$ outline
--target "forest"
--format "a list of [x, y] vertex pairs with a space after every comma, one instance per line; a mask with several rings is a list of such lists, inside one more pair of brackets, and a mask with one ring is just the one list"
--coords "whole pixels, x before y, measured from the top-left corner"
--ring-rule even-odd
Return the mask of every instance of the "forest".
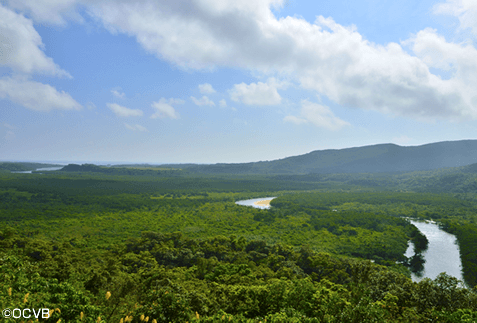
[[[427, 239], [406, 218], [437, 220], [443, 229], [457, 236], [467, 286], [477, 286], [477, 255], [476, 192], [472, 185], [473, 172], [459, 168], [407, 173], [381, 174], [242, 175], [220, 174], [196, 174], [187, 170], [146, 167], [101, 167], [94, 165], [69, 165], [60, 171], [26, 174], [0, 173], [0, 307], [5, 308], [49, 308], [52, 322], [251, 322], [473, 322], [477, 320], [477, 288], [465, 288], [457, 279], [444, 273], [433, 280], [426, 278], [417, 283], [410, 280], [410, 272], [419, 270], [419, 259], [404, 257], [409, 241], [418, 253], [427, 248]], [[268, 210], [236, 205], [237, 200], [277, 195]], [[455, 183], [452, 189], [441, 189], [436, 183]]]

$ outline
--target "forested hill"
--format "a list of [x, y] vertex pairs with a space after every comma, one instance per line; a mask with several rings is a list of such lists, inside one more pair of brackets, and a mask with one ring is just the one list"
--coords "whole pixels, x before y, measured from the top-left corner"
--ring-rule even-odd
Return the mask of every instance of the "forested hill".
[[342, 149], [318, 150], [306, 154], [277, 160], [246, 163], [201, 165], [186, 164], [178, 165], [163, 165], [163, 167], [179, 167], [193, 172], [214, 174], [215, 173], [248, 174], [297, 174], [320, 173], [369, 173], [392, 172], [406, 172], [430, 170], [448, 167], [459, 167], [477, 163], [477, 140], [463, 140], [459, 141], [450, 141], [434, 143], [418, 146], [405, 147], [392, 144], [384, 144]]
[[109, 167], [99, 166], [92, 164], [85, 164], [81, 165], [75, 164], [69, 164], [63, 167], [60, 171], [67, 172], [79, 172], [100, 173], [110, 175], [122, 175], [157, 176], [177, 176], [184, 172], [176, 169], [165, 170], [161, 169], [140, 169], [121, 167]]

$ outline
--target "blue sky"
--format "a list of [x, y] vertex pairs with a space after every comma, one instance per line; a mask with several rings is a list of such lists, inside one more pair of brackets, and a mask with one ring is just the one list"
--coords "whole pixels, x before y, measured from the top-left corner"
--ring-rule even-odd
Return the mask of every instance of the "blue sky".
[[467, 0], [417, 1], [352, 1], [246, 0], [242, 1], [210, 0], [151, 1], [101, 0], [0, 0], [0, 160], [19, 161], [185, 163], [245, 162], [276, 159], [322, 149], [336, 149], [383, 143], [418, 145], [433, 142], [476, 138], [477, 110], [477, 2]]

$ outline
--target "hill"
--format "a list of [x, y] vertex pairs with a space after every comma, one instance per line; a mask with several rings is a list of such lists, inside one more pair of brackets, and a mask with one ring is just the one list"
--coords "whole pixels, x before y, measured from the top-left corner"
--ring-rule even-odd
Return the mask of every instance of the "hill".
[[459, 167], [477, 163], [477, 140], [462, 140], [460, 141], [448, 141], [408, 147], [391, 144], [382, 144], [342, 149], [317, 150], [306, 154], [277, 160], [246, 163], [222, 163], [207, 165], [188, 164], [172, 165], [162, 165], [163, 167], [180, 168], [198, 173], [217, 174], [223, 173], [236, 174], [303, 174], [316, 173], [320, 174], [341, 173], [375, 173], [425, 171], [450, 167]]
[[176, 176], [182, 173], [181, 171], [176, 169], [150, 168], [138, 169], [131, 167], [110, 167], [100, 166], [92, 164], [85, 164], [81, 165], [75, 164], [69, 164], [63, 167], [60, 171], [65, 172], [75, 172], [98, 173], [110, 175], [125, 175], [148, 176]]

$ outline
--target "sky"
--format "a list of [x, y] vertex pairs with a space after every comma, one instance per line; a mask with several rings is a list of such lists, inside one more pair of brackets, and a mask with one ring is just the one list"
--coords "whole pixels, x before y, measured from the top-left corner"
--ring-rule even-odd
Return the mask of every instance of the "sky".
[[411, 146], [435, 142], [477, 138], [477, 0], [416, 0], [324, 0], [320, 1], [276, 0], [0, 0], [0, 161], [19, 161], [169, 163], [234, 163], [272, 160], [325, 149], [338, 149], [386, 143]]

